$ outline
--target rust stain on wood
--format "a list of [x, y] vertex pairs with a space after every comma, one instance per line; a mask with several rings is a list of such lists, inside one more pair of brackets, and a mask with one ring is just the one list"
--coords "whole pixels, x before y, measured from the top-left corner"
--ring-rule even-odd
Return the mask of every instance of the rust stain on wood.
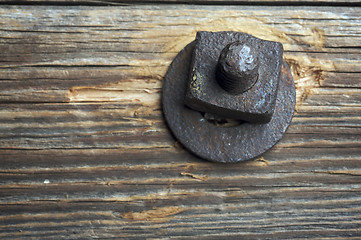
[[129, 219], [135, 221], [142, 221], [157, 222], [159, 223], [168, 221], [172, 219], [174, 217], [170, 217], [172, 216], [184, 211], [185, 211], [185, 208], [181, 207], [171, 206], [173, 207], [169, 207], [155, 208], [151, 210], [139, 212], [131, 212], [125, 213], [121, 215], [123, 218]]

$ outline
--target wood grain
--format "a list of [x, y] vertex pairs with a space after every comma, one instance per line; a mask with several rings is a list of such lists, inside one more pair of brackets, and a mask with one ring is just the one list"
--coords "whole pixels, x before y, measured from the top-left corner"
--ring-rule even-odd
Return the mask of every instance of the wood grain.
[[323, 5], [332, 6], [360, 6], [360, 2], [357, 0], [276, 0], [272, 1], [266, 0], [226, 0], [228, 1], [220, 0], [0, 0], [0, 3], [5, 4], [26, 4], [49, 5], [84, 5], [107, 6], [112, 5], [116, 6], [119, 5], [144, 4], [188, 4], [223, 5], [228, 5], [232, 4], [237, 5], [256, 5], [254, 4], [270, 6], [275, 5], [283, 5], [290, 6], [292, 5], [305, 6], [309, 5], [314, 6], [325, 6]]
[[[0, 7], [0, 213], [0, 238], [49, 239], [69, 238], [74, 239], [138, 239], [161, 238], [190, 239], [286, 239], [305, 238], [328, 239], [359, 239], [361, 222], [361, 115], [360, 46], [361, 25], [360, 8], [334, 7], [202, 6], [179, 5], [134, 6], [113, 7], [5, 6]], [[206, 162], [190, 154], [173, 138], [164, 122], [160, 101], [163, 78], [172, 59], [188, 42], [192, 41], [199, 30], [217, 31], [230, 30], [246, 32], [261, 38], [282, 42], [285, 49], [284, 56], [292, 71], [297, 88], [297, 109], [291, 125], [283, 139], [271, 150], [258, 159], [244, 163], [228, 165]]]

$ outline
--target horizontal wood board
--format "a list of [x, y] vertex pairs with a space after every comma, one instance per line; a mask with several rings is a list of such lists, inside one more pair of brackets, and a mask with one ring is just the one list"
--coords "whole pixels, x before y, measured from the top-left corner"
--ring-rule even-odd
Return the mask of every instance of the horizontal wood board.
[[[152, 238], [197, 239], [289, 239], [304, 238], [327, 239], [359, 239], [361, 222], [361, 67], [361, 8], [340, 7], [202, 6], [176, 5], [111, 6], [110, 7], [0, 6], [0, 238], [53, 239], [65, 238], [82, 239], [148, 239]], [[245, 32], [264, 39], [282, 42], [284, 46], [284, 56], [291, 69], [296, 84], [297, 98], [296, 112], [291, 125], [283, 139], [271, 150], [258, 159], [249, 162], [229, 165], [206, 162], [188, 153], [172, 136], [164, 121], [160, 102], [163, 78], [173, 58], [201, 30], [214, 31], [229, 30]]]
[[297, 5], [308, 6], [306, 5], [319, 6], [317, 5], [326, 6], [360, 6], [361, 4], [359, 0], [271, 0], [214, 0], [0, 0], [0, 4], [25, 5], [90, 5], [101, 6], [122, 5], [145, 4], [173, 4], [212, 5], [264, 5], [268, 6], [277, 5], [282, 5], [286, 6]]

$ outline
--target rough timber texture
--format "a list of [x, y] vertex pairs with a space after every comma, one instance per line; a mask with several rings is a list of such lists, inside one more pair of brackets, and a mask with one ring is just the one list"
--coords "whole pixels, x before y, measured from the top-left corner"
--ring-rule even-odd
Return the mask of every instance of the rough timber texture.
[[133, 4], [137, 3], [139, 4], [164, 3], [171, 4], [169, 3], [200, 4], [208, 4], [206, 5], [215, 4], [230, 4], [249, 5], [253, 4], [276, 5], [324, 5], [347, 6], [351, 6], [355, 4], [360, 5], [360, 0], [271, 0], [218, 0], [0, 0], [0, 3], [5, 4], [27, 4], [60, 5], [118, 5]]
[[[340, 7], [192, 6], [180, 5], [105, 7], [1, 6], [0, 11], [0, 218], [0, 238], [49, 239], [69, 238], [76, 239], [144, 239], [148, 238], [203, 239], [287, 239], [304, 238], [327, 239], [359, 239], [361, 235], [361, 69], [361, 27], [360, 8]], [[194, 38], [197, 30], [229, 30], [242, 31], [265, 39], [279, 41], [284, 44], [284, 55], [292, 70], [297, 87], [297, 110], [291, 126], [282, 141], [261, 158], [245, 163], [229, 165], [205, 162], [188, 153], [172, 137], [164, 122], [160, 105], [162, 80], [169, 64], [178, 51]]]

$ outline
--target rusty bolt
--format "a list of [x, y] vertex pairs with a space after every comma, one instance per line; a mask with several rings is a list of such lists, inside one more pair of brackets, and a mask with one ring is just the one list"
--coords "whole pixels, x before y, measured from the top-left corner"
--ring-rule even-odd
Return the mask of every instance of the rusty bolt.
[[247, 91], [255, 84], [258, 78], [259, 61], [258, 56], [256, 52], [253, 47], [245, 43], [237, 41], [229, 44], [223, 49], [218, 60], [216, 76], [217, 81], [222, 88], [231, 94], [237, 95]]
[[196, 38], [190, 68], [190, 76], [187, 87], [185, 99], [185, 104], [189, 107], [197, 111], [210, 113], [227, 118], [235, 119], [253, 123], [265, 123], [270, 121], [274, 112], [277, 96], [278, 86], [281, 70], [283, 49], [282, 44], [275, 42], [263, 40], [244, 33], [234, 32], [198, 32]]
[[[177, 140], [193, 153], [202, 158], [217, 162], [232, 163], [252, 159], [264, 153], [280, 140], [290, 124], [295, 106], [295, 88], [291, 73], [286, 62], [282, 58], [283, 49], [280, 43], [262, 40], [244, 33], [234, 32], [198, 32], [195, 41], [187, 45], [175, 58], [169, 68], [164, 80], [162, 101], [165, 119]], [[223, 120], [229, 120], [233, 120], [233, 124], [222, 124]], [[236, 56], [242, 52], [242, 56]]]

